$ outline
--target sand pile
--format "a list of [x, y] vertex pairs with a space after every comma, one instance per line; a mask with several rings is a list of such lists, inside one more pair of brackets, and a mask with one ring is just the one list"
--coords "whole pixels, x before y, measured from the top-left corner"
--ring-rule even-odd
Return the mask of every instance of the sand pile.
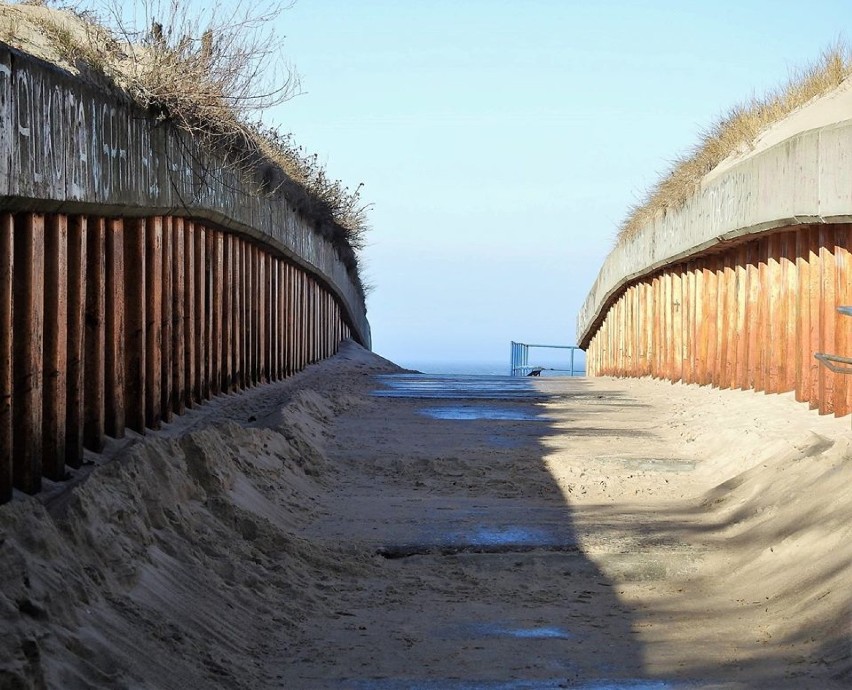
[[[307, 616], [323, 612], [335, 578], [352, 576], [370, 565], [368, 559], [343, 547], [317, 546], [293, 535], [294, 529], [324, 509], [323, 486], [329, 479], [324, 441], [331, 416], [354, 403], [346, 393], [336, 397], [332, 389], [345, 385], [346, 370], [377, 366], [378, 358], [360, 362], [345, 353], [324, 368], [335, 380], [323, 395], [303, 387], [318, 375], [316, 366], [290, 381], [231, 398], [230, 407], [220, 400], [193, 413], [156, 437], [142, 439], [96, 470], [49, 512], [40, 499], [20, 495], [0, 511], [0, 687], [256, 687], [273, 681], [264, 678], [261, 660]], [[226, 408], [246, 426], [222, 419]]]

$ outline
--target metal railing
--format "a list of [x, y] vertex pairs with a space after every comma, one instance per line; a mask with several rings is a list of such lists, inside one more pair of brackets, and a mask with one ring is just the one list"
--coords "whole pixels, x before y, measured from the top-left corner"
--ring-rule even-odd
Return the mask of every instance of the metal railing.
[[[840, 374], [852, 374], [852, 357], [848, 357], [844, 356], [825, 353], [815, 353], [814, 357], [818, 360], [832, 372]], [[836, 309], [841, 315], [852, 316], [852, 306], [841, 306]]]
[[[575, 368], [575, 354], [580, 348], [576, 346], [562, 345], [529, 344], [512, 341], [510, 349], [510, 376], [539, 376], [543, 371], [568, 372], [568, 376], [583, 376], [583, 372], [577, 372]], [[531, 348], [539, 348], [565, 350], [570, 350], [570, 368], [566, 369], [529, 364], [529, 352]]]

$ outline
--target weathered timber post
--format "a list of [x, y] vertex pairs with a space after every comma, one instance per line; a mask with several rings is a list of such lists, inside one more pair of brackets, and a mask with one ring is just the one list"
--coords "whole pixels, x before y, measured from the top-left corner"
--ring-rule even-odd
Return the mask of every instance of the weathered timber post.
[[210, 305], [211, 321], [209, 329], [211, 340], [211, 355], [209, 359], [211, 367], [210, 376], [210, 386], [212, 395], [217, 395], [222, 391], [223, 351], [223, 316], [222, 312], [224, 287], [223, 282], [223, 260], [224, 242], [222, 233], [218, 231], [211, 231], [208, 242], [211, 283]]
[[84, 446], [98, 453], [103, 449], [105, 430], [105, 323], [106, 224], [104, 219], [97, 218], [88, 220], [86, 256], [87, 268], [86, 306], [85, 361], [85, 389], [84, 393], [85, 405]]
[[226, 393], [233, 392], [233, 336], [234, 290], [233, 255], [234, 237], [228, 233], [223, 235], [221, 273], [221, 281], [223, 285], [222, 300], [222, 319], [221, 323], [222, 341], [222, 355], [219, 388]]
[[163, 230], [161, 217], [157, 216], [147, 219], [145, 238], [145, 267], [143, 284], [145, 296], [145, 369], [146, 375], [144, 400], [145, 404], [145, 426], [154, 429], [160, 428], [162, 416], [161, 399], [162, 369], [162, 313], [163, 291], [162, 277], [163, 273]]
[[123, 290], [125, 301], [125, 362], [126, 425], [133, 430], [143, 434], [146, 425], [145, 407], [147, 378], [146, 374], [147, 362], [146, 354], [148, 318], [146, 314], [146, 283], [147, 266], [146, 237], [147, 233], [146, 222], [142, 219], [133, 219], [126, 223], [124, 235], [124, 248], [127, 265]]
[[184, 346], [185, 361], [184, 374], [185, 404], [189, 409], [200, 401], [200, 390], [197, 385], [196, 298], [196, 225], [187, 220], [184, 224]]
[[106, 238], [106, 292], [105, 320], [106, 334], [105, 367], [105, 433], [114, 438], [124, 437], [125, 421], [124, 372], [125, 352], [124, 291], [124, 276], [125, 268], [123, 242], [123, 219], [111, 219], [107, 221]]
[[42, 475], [52, 480], [59, 481], [65, 477], [67, 401], [68, 321], [68, 236], [67, 217], [63, 215], [52, 215], [47, 217], [45, 224], [44, 323], [44, 397], [43, 409], [44, 419]]
[[177, 414], [183, 414], [185, 410], [187, 395], [186, 358], [185, 347], [186, 338], [185, 323], [185, 294], [186, 290], [185, 281], [186, 277], [185, 266], [185, 248], [186, 244], [183, 219], [175, 217], [172, 221], [172, 256], [171, 260], [173, 272], [172, 297], [172, 345], [173, 355], [171, 408]]
[[79, 468], [82, 464], [83, 458], [85, 411], [85, 335], [87, 268], [87, 220], [85, 216], [73, 216], [70, 220], [68, 228], [68, 258], [67, 262], [68, 274], [68, 320], [67, 389], [66, 454], [65, 463], [72, 468]]
[[14, 241], [15, 237], [14, 218], [10, 213], [2, 213], [0, 217], [0, 504], [11, 499], [13, 487], [13, 413], [12, 405], [13, 397], [13, 301]]
[[40, 491], [43, 450], [43, 357], [45, 249], [44, 218], [42, 214], [26, 213], [17, 217], [15, 232], [13, 287], [14, 310], [13, 315], [13, 370], [14, 384], [12, 408], [13, 420], [13, 477], [15, 486], [28, 493]]
[[171, 216], [160, 219], [162, 223], [162, 243], [161, 264], [162, 268], [161, 323], [161, 357], [160, 380], [160, 396], [159, 407], [162, 421], [171, 422], [173, 411], [171, 402], [173, 393], [172, 381], [174, 352], [172, 335], [173, 319], [172, 315], [173, 301], [173, 252], [172, 245], [174, 236]]
[[[818, 351], [825, 352], [834, 343], [837, 314], [836, 310], [837, 302], [836, 270], [834, 253], [835, 235], [833, 228], [820, 228], [819, 232], [821, 272], [820, 293], [820, 316], [819, 320], [820, 346]], [[835, 375], [825, 367], [819, 367], [819, 414], [832, 414], [834, 410], [834, 396], [833, 391]]]
[[207, 353], [209, 342], [207, 331], [208, 316], [207, 311], [207, 296], [208, 290], [206, 245], [207, 229], [200, 225], [195, 225], [194, 267], [195, 309], [195, 380], [194, 387], [197, 392], [197, 399], [199, 403], [209, 398], [209, 375]]

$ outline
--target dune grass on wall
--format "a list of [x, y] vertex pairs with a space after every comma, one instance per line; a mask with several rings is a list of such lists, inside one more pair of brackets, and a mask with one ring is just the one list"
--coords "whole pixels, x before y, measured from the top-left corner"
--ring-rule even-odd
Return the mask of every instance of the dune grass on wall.
[[94, 0], [97, 12], [77, 6], [54, 9], [48, 1], [31, 0], [17, 5], [0, 5], [0, 40], [56, 64], [146, 110], [156, 120], [176, 126], [214, 152], [225, 155], [233, 167], [242, 172], [259, 194], [283, 194], [295, 209], [312, 221], [317, 233], [331, 241], [363, 289], [358, 269], [358, 251], [364, 247], [370, 206], [361, 199], [361, 184], [353, 190], [327, 174], [317, 157], [296, 144], [292, 134], [262, 125], [261, 114], [300, 93], [299, 78], [283, 56], [283, 37], [272, 27], [288, 4], [274, 0], [216, 2], [202, 10], [184, 0], [147, 0], [137, 3], [124, 3], [120, 0]]
[[730, 155], [750, 150], [761, 133], [813, 99], [823, 95], [836, 88], [852, 74], [852, 51], [848, 45], [839, 42], [824, 51], [817, 61], [792, 75], [788, 82], [762, 97], [755, 97], [734, 107], [715, 124], [703, 133], [695, 147], [675, 161], [673, 168], [651, 188], [644, 202], [632, 208], [620, 227], [617, 242], [621, 243], [640, 236], [643, 228], [659, 213], [679, 209], [697, 189], [703, 177]]

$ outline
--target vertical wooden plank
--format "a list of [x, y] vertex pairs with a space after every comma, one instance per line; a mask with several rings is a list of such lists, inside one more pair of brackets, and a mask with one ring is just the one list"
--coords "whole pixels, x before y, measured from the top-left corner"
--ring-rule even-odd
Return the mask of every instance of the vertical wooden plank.
[[644, 282], [644, 287], [646, 300], [645, 309], [646, 330], [645, 339], [645, 376], [653, 376], [654, 371], [653, 361], [656, 344], [654, 340], [655, 328], [654, 310], [655, 298], [653, 286], [653, 282], [649, 280]]
[[687, 265], [684, 286], [685, 332], [685, 338], [683, 372], [683, 381], [691, 384], [695, 381], [697, 346], [695, 331], [696, 324], [695, 315], [695, 302], [696, 270], [694, 261], [690, 261]]
[[223, 263], [224, 241], [222, 233], [218, 231], [210, 231], [211, 238], [209, 244], [212, 253], [210, 260], [212, 278], [211, 293], [211, 309], [212, 321], [210, 329], [211, 335], [211, 392], [215, 395], [220, 393], [222, 389], [223, 335], [223, 298], [224, 294], [223, 273]]
[[247, 345], [248, 355], [248, 379], [250, 387], [256, 385], [258, 381], [258, 299], [257, 295], [258, 291], [257, 281], [258, 277], [258, 265], [257, 248], [253, 245], [249, 245], [248, 252], [247, 278], [248, 278], [247, 316], [250, 326], [248, 331], [249, 341]]
[[310, 321], [308, 325], [310, 340], [309, 349], [309, 362], [313, 363], [317, 361], [317, 352], [316, 348], [318, 319], [316, 312], [317, 305], [316, 292], [316, 284], [311, 276], [308, 281], [309, 311], [309, 315]]
[[748, 257], [746, 270], [748, 295], [746, 302], [746, 318], [748, 322], [747, 355], [747, 388], [757, 390], [758, 371], [760, 360], [760, 351], [761, 344], [759, 340], [760, 320], [760, 246], [758, 240], [747, 243], [747, 253]]
[[146, 352], [148, 319], [146, 315], [146, 281], [148, 256], [146, 251], [147, 235], [146, 220], [139, 218], [126, 221], [124, 236], [124, 251], [126, 260], [125, 283], [123, 287], [125, 306], [125, 364], [126, 423], [129, 428], [140, 433], [144, 433], [146, 422], [145, 414], [146, 386], [148, 381]]
[[279, 294], [278, 317], [278, 328], [279, 346], [278, 350], [279, 364], [279, 377], [282, 379], [286, 377], [286, 355], [287, 345], [286, 341], [287, 327], [286, 321], [287, 317], [287, 299], [286, 268], [285, 261], [282, 259], [278, 261], [278, 284]]
[[168, 423], [172, 418], [172, 411], [173, 387], [172, 383], [173, 365], [173, 342], [172, 333], [173, 317], [172, 313], [173, 303], [173, 226], [171, 217], [162, 217], [161, 221], [162, 229], [162, 264], [161, 351], [160, 402], [159, 407], [162, 420]]
[[302, 369], [304, 358], [304, 291], [303, 279], [304, 275], [300, 268], [295, 268], [295, 293], [296, 305], [294, 326], [295, 344], [295, 351], [296, 357], [294, 371], [298, 372]]
[[662, 339], [660, 351], [660, 374], [662, 378], [670, 380], [671, 376], [671, 369], [670, 362], [672, 338], [672, 306], [671, 273], [670, 269], [666, 269], [661, 275], [661, 319]]
[[713, 348], [715, 353], [714, 364], [711, 374], [711, 384], [715, 387], [720, 387], [725, 365], [722, 349], [724, 340], [725, 315], [724, 310], [726, 303], [726, 291], [724, 267], [724, 257], [720, 254], [713, 256], [713, 266], [715, 286], [715, 292], [714, 296], [716, 317], [714, 330], [715, 344]]
[[784, 348], [785, 357], [783, 363], [781, 389], [784, 392], [796, 390], [797, 382], [796, 360], [798, 355], [797, 342], [797, 333], [799, 321], [798, 306], [798, 282], [796, 258], [796, 231], [783, 233], [782, 238], [782, 280], [783, 306], [782, 321]]
[[222, 236], [222, 266], [221, 282], [223, 287], [221, 311], [222, 317], [221, 327], [222, 337], [222, 355], [220, 389], [227, 393], [233, 391], [233, 321], [234, 299], [233, 248], [234, 236], [229, 233]]
[[798, 402], [806, 402], [810, 386], [809, 380], [810, 374], [810, 358], [809, 347], [810, 317], [809, 300], [810, 266], [808, 262], [808, 237], [810, 230], [809, 225], [798, 229], [795, 236], [796, 266], [796, 305], [797, 323], [795, 349], [795, 368], [796, 372], [795, 391], [795, 397]]
[[186, 285], [185, 254], [186, 241], [184, 231], [184, 222], [182, 218], [172, 217], [171, 221], [173, 234], [172, 245], [173, 288], [172, 293], [172, 344], [173, 358], [171, 408], [175, 414], [184, 414], [187, 396], [186, 357], [185, 348], [186, 335], [185, 326]]
[[813, 354], [821, 351], [821, 332], [820, 328], [821, 316], [821, 300], [822, 262], [820, 254], [820, 240], [818, 228], [816, 227], [811, 230], [808, 240], [808, 258], [810, 283], [808, 287], [810, 322], [810, 331], [808, 337], [808, 361], [810, 365], [810, 390], [808, 396], [809, 409], [817, 409], [819, 405], [819, 383], [821, 367]]
[[[832, 352], [834, 346], [837, 315], [836, 310], [837, 303], [836, 296], [836, 266], [834, 253], [835, 245], [833, 228], [821, 227], [819, 231], [819, 239], [820, 245], [819, 252], [822, 276], [820, 287], [820, 352]], [[819, 379], [819, 414], [834, 414], [834, 391], [835, 375], [825, 367], [821, 365]]]
[[734, 376], [736, 347], [735, 339], [736, 331], [736, 285], [734, 272], [732, 251], [728, 251], [723, 254], [720, 268], [721, 272], [720, 308], [721, 312], [719, 339], [719, 358], [720, 362], [718, 386], [723, 389], [731, 388]]
[[124, 221], [118, 217], [107, 221], [106, 244], [106, 302], [105, 313], [106, 341], [105, 364], [105, 433], [114, 438], [124, 437], [125, 421], [124, 371], [125, 363], [124, 280], [125, 267], [124, 256]]
[[701, 304], [702, 321], [697, 325], [698, 331], [698, 336], [701, 342], [701, 365], [699, 370], [700, 376], [696, 383], [700, 385], [707, 385], [712, 379], [713, 368], [715, 364], [715, 321], [716, 316], [715, 301], [715, 275], [712, 263], [712, 258], [706, 257], [701, 260], [701, 293], [696, 296]]
[[163, 293], [162, 289], [163, 257], [162, 216], [148, 218], [146, 225], [146, 259], [145, 282], [146, 350], [145, 423], [150, 428], [158, 430], [161, 426], [162, 415], [161, 402], [162, 360], [162, 311]]
[[755, 353], [754, 390], [759, 391], [764, 391], [768, 383], [768, 369], [767, 342], [769, 331], [768, 327], [770, 296], [769, 297], [770, 287], [768, 267], [768, 254], [769, 250], [768, 239], [760, 239], [757, 246], [758, 255], [756, 299], [756, 328], [754, 341]]
[[272, 335], [272, 364], [271, 368], [272, 372], [272, 381], [278, 381], [281, 377], [281, 287], [279, 270], [282, 263], [273, 257], [270, 261], [270, 265], [272, 273], [272, 318], [273, 322]]
[[27, 213], [17, 216], [15, 232], [13, 287], [13, 378], [13, 485], [28, 493], [36, 493], [41, 487], [43, 444], [43, 363], [44, 327], [45, 218], [42, 214]]
[[242, 282], [241, 313], [242, 329], [240, 333], [242, 339], [241, 343], [242, 355], [242, 389], [252, 385], [251, 373], [252, 367], [252, 357], [251, 348], [253, 340], [252, 332], [253, 320], [251, 316], [251, 291], [252, 287], [251, 258], [251, 246], [243, 240], [242, 245]]
[[266, 253], [258, 248], [257, 253], [257, 274], [258, 278], [257, 299], [258, 337], [258, 382], [264, 382], [268, 380], [267, 359], [267, 339], [268, 331], [267, 312], [268, 292], [266, 262]]
[[65, 478], [65, 456], [67, 387], [68, 311], [67, 291], [68, 287], [68, 238], [67, 215], [55, 214], [46, 217], [44, 251], [44, 316], [43, 445], [42, 474], [52, 480], [59, 481]]
[[88, 219], [86, 238], [86, 280], [85, 357], [84, 368], [85, 372], [84, 395], [85, 406], [84, 421], [84, 446], [98, 453], [103, 449], [105, 430], [105, 307], [106, 222], [103, 218]]
[[270, 256], [267, 263], [267, 267], [269, 272], [268, 281], [270, 288], [270, 296], [268, 313], [269, 315], [269, 364], [270, 380], [274, 381], [278, 379], [278, 346], [279, 342], [278, 323], [278, 300], [279, 299], [277, 261], [275, 258]]
[[13, 216], [9, 213], [1, 213], [0, 218], [0, 505], [11, 499], [13, 487], [13, 414], [12, 404], [14, 386], [13, 369], [13, 303], [14, 241], [15, 233]]
[[288, 305], [287, 322], [286, 326], [287, 330], [287, 376], [292, 375], [296, 370], [295, 347], [295, 331], [296, 297], [295, 270], [292, 264], [288, 263], [286, 267], [287, 277], [287, 301]]
[[233, 244], [234, 255], [233, 268], [234, 297], [233, 312], [233, 332], [232, 337], [234, 353], [233, 358], [233, 366], [234, 370], [232, 384], [233, 390], [244, 388], [244, 351], [243, 347], [244, 333], [244, 298], [243, 241], [237, 237], [233, 237]]
[[673, 332], [671, 364], [671, 377], [673, 381], [681, 381], [683, 377], [682, 367], [683, 363], [683, 337], [685, 328], [683, 302], [683, 286], [684, 266], [678, 266], [672, 276], [672, 286]]
[[765, 384], [765, 393], [777, 393], [781, 391], [782, 371], [782, 363], [786, 357], [785, 345], [783, 341], [784, 324], [781, 263], [781, 235], [776, 233], [768, 238], [767, 272], [768, 302], [765, 349], [768, 367], [768, 378]]
[[184, 384], [186, 396], [185, 401], [186, 407], [191, 407], [200, 400], [200, 391], [196, 369], [198, 357], [196, 343], [197, 332], [196, 327], [196, 302], [197, 298], [196, 279], [196, 228], [193, 222], [186, 221], [184, 227], [184, 310], [185, 364], [184, 368], [185, 380]]
[[737, 248], [735, 258], [736, 302], [735, 370], [733, 386], [740, 389], [747, 389], [747, 359], [749, 322], [747, 318], [746, 305], [748, 295], [747, 274], [748, 254], [746, 245], [742, 244]]
[[194, 282], [195, 292], [195, 321], [194, 325], [196, 354], [195, 361], [195, 377], [194, 388], [197, 393], [197, 400], [201, 402], [209, 397], [209, 384], [207, 362], [207, 349], [210, 345], [207, 341], [207, 275], [206, 246], [206, 229], [200, 225], [195, 225], [195, 244], [194, 248], [195, 274]]
[[[852, 261], [850, 261], [850, 237], [852, 237], [852, 225], [838, 225], [835, 231], [835, 265], [836, 293], [835, 302], [836, 306], [852, 305]], [[852, 317], [842, 315], [835, 310], [835, 340], [832, 352], [839, 355], [848, 357], [852, 356]], [[845, 416], [851, 412], [849, 405], [851, 384], [849, 375], [836, 375], [834, 383], [834, 413], [838, 416]]]

